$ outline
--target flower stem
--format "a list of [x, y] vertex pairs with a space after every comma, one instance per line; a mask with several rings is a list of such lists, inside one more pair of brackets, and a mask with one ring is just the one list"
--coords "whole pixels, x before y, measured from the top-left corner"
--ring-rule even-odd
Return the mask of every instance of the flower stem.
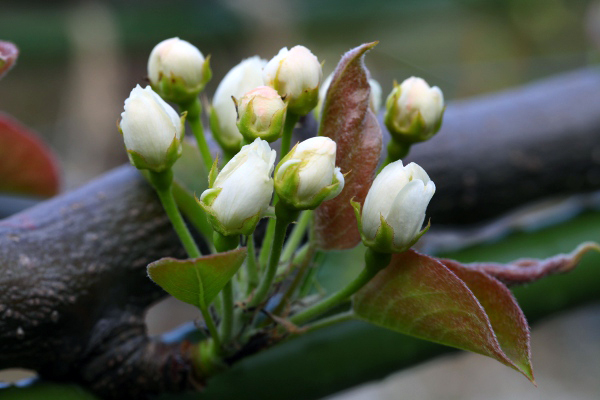
[[397, 141], [398, 140], [391, 139], [387, 147], [387, 155], [385, 160], [381, 167], [380, 166], [379, 172], [386, 166], [391, 163], [406, 157], [410, 151], [411, 145], [410, 143], [405, 143]]
[[[234, 297], [232, 280], [229, 280], [225, 285], [222, 291], [222, 319], [220, 329], [221, 338], [223, 343], [227, 343], [231, 339], [233, 327]], [[218, 252], [224, 252], [232, 250], [238, 247], [239, 243], [239, 236], [237, 235], [225, 236], [215, 231], [213, 237], [214, 245]]]
[[180, 108], [185, 111], [187, 111], [187, 116], [186, 118], [190, 125], [193, 133], [195, 137], [207, 172], [211, 170], [213, 162], [211, 153], [205, 138], [202, 122], [201, 123], [202, 106], [198, 96], [194, 100], [189, 103], [180, 104]]
[[288, 304], [293, 298], [314, 256], [316, 248], [312, 245], [308, 244], [298, 252], [300, 260], [298, 269], [293, 281], [284, 294], [279, 303], [272, 313], [275, 315], [281, 315], [288, 305]]
[[290, 318], [290, 322], [296, 325], [300, 325], [313, 319], [331, 309], [343, 303], [364, 286], [382, 269], [388, 265], [391, 259], [391, 254], [376, 252], [368, 248], [365, 254], [366, 265], [362, 272], [351, 282], [344, 288], [318, 303], [304, 310]]
[[271, 252], [267, 268], [257, 289], [252, 299], [249, 304], [249, 307], [255, 307], [261, 304], [267, 297], [272, 283], [275, 277], [285, 237], [286, 229], [290, 222], [294, 220], [298, 213], [285, 208], [281, 202], [276, 205], [276, 214], [277, 216], [275, 225], [273, 243], [271, 247]]
[[312, 211], [306, 210], [301, 212], [297, 222], [294, 227], [285, 245], [281, 258], [281, 262], [285, 262], [289, 261], [300, 244], [303, 238], [308, 226], [312, 216]]
[[171, 168], [163, 172], [150, 172], [149, 176], [151, 183], [155, 189], [164, 208], [178, 236], [190, 258], [197, 258], [202, 255], [186, 225], [177, 207], [172, 191], [172, 186], [173, 174]]
[[[149, 172], [149, 180], [155, 189], [164, 208], [189, 257], [192, 258], [200, 258], [202, 255], [184, 221], [176, 205], [172, 192], [172, 188], [173, 174], [171, 168], [163, 172]], [[220, 342], [218, 332], [208, 308], [200, 308], [205, 323], [216, 346], [220, 346]]]
[[268, 262], [271, 247], [275, 234], [275, 221], [272, 217], [268, 222], [266, 231], [263, 240], [259, 256], [259, 263], [261, 268], [265, 268]]
[[288, 111], [286, 117], [284, 125], [282, 137], [281, 141], [280, 158], [281, 160], [289, 152], [290, 148], [293, 131], [300, 117], [298, 114], [292, 113]]
[[252, 234], [247, 237], [247, 247], [248, 251], [247, 264], [246, 263], [248, 276], [247, 289], [246, 294], [248, 295], [257, 287], [259, 283], [259, 279], [255, 248], [254, 238], [254, 234]]

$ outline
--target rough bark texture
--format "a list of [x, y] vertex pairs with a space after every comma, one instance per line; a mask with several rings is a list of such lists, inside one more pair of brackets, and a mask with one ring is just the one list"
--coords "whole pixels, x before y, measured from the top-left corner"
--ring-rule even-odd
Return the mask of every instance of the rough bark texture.
[[3, 221], [0, 225], [0, 368], [21, 367], [37, 370], [41, 376], [61, 380], [69, 379], [80, 382], [106, 397], [142, 398], [152, 392], [183, 390], [189, 386], [190, 363], [184, 349], [159, 343], [146, 337], [143, 315], [145, 309], [165, 293], [147, 278], [145, 268], [148, 263], [164, 256], [185, 256], [168, 221], [151, 190], [136, 171], [129, 167], [122, 167], [75, 191], [49, 201]]

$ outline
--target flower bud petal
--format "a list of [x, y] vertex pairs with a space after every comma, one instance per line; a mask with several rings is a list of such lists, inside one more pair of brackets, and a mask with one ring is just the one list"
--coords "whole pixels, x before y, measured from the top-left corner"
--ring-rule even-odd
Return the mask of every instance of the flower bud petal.
[[287, 206], [297, 210], [308, 209], [313, 209], [326, 200], [334, 197], [341, 192], [344, 184], [344, 179], [339, 169], [335, 167], [336, 151], [336, 143], [329, 138], [320, 136], [308, 139], [296, 145], [278, 165], [275, 174], [275, 186], [279, 197]]
[[[143, 159], [146, 165], [141, 165], [131, 158], [132, 164], [141, 169], [150, 169], [156, 171], [164, 170], [172, 165], [181, 152], [180, 143], [183, 133], [183, 125], [181, 119], [174, 109], [163, 100], [148, 86], [142, 89], [138, 84], [132, 91], [129, 97], [125, 100], [124, 111], [121, 115], [119, 126], [124, 138], [125, 146], [129, 153], [134, 153]], [[176, 156], [171, 155], [173, 145], [175, 145]]]
[[244, 94], [238, 102], [238, 118], [237, 125], [239, 130], [247, 141], [252, 141], [258, 138], [272, 142], [280, 138], [282, 134], [287, 106], [276, 91], [272, 88], [268, 86], [260, 86]]
[[243, 138], [237, 127], [237, 113], [232, 97], [239, 98], [245, 93], [254, 88], [263, 85], [262, 70], [267, 61], [255, 56], [244, 60], [229, 71], [219, 84], [215, 92], [212, 103], [211, 118], [211, 130], [216, 140], [226, 149], [237, 152], [241, 145]]
[[439, 130], [444, 112], [444, 101], [442, 91], [437, 87], [431, 88], [422, 78], [411, 77], [407, 79], [400, 85], [396, 85], [388, 97], [386, 104], [385, 124], [393, 138], [402, 142], [411, 143], [427, 140]]
[[279, 53], [268, 62], [263, 71], [263, 78], [265, 83], [277, 90], [281, 97], [285, 98], [289, 103], [289, 107], [290, 111], [300, 115], [305, 115], [316, 106], [318, 99], [318, 95], [319, 85], [322, 79], [322, 69], [317, 57], [312, 54], [309, 49], [303, 46], [296, 46], [289, 50], [285, 47], [281, 49]]
[[208, 66], [208, 62], [198, 48], [187, 42], [176, 37], [159, 42], [153, 49], [148, 60], [148, 74], [151, 85], [162, 97], [170, 101], [179, 102], [188, 101], [198, 95], [210, 78], [210, 70]]
[[[426, 173], [419, 165], [412, 163], [404, 167], [400, 160], [386, 166], [376, 178], [366, 197], [362, 211], [361, 222], [361, 234], [365, 245], [375, 248], [380, 251], [397, 252], [406, 250], [419, 235], [427, 206], [435, 191], [435, 186]], [[393, 237], [382, 237], [388, 230], [382, 228], [382, 221], [388, 225], [393, 233]], [[388, 245], [393, 242], [393, 247], [381, 248], [382, 244]]]
[[209, 213], [209, 219], [215, 230], [226, 236], [237, 234], [249, 235], [253, 232], [259, 220], [267, 210], [273, 193], [273, 180], [271, 176], [276, 155], [274, 150], [271, 150], [267, 142], [257, 139], [252, 144], [243, 146], [239, 153], [228, 163], [218, 175], [211, 188], [203, 192], [199, 200], [200, 205]]

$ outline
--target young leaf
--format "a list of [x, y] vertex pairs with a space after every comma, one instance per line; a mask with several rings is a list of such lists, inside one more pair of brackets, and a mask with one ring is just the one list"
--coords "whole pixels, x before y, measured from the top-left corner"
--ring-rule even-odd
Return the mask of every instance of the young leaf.
[[19, 52], [18, 48], [14, 44], [10, 42], [0, 40], [0, 79], [9, 71], [14, 64], [18, 56]]
[[322, 204], [314, 213], [314, 232], [317, 245], [325, 250], [353, 248], [361, 241], [353, 209], [350, 204], [351, 199], [362, 204], [372, 183], [382, 147], [382, 136], [381, 129], [375, 116], [369, 107], [370, 86], [368, 82], [369, 74], [363, 63], [364, 54], [378, 43], [374, 42], [362, 45], [346, 53], [337, 66], [326, 96], [324, 103], [319, 134], [333, 139], [337, 145], [336, 164], [346, 176], [344, 188], [337, 197]]
[[230, 251], [201, 257], [195, 259], [179, 260], [172, 258], [164, 258], [148, 265], [147, 270], [150, 278], [172, 296], [182, 301], [196, 306], [201, 309], [206, 309], [225, 285], [239, 269], [245, 259], [247, 252], [245, 247]]
[[30, 131], [8, 115], [0, 113], [0, 191], [18, 194], [47, 197], [57, 194], [59, 187], [59, 174], [55, 159], [51, 151]]
[[496, 279], [481, 271], [466, 268], [457, 261], [445, 260], [442, 263], [464, 282], [475, 296], [485, 311], [490, 321], [497, 339], [504, 353], [510, 358], [523, 374], [533, 381], [533, 371], [531, 363], [530, 336], [528, 324], [523, 313], [509, 289]]
[[[354, 312], [361, 319], [395, 331], [435, 342], [489, 356], [512, 368], [529, 376], [516, 365], [503, 351], [497, 339], [491, 322], [482, 306], [473, 293], [460, 278], [435, 259], [410, 250], [393, 256], [391, 263], [353, 297]], [[528, 346], [524, 351], [528, 353]]]
[[[593, 242], [586, 242], [581, 244], [572, 252], [568, 254], [559, 254], [550, 258], [542, 260], [536, 259], [520, 259], [506, 264], [487, 262], [479, 262], [475, 263], [461, 264], [463, 268], [481, 271], [496, 278], [508, 286], [513, 285], [533, 282], [552, 274], [565, 273], [574, 269], [579, 263], [582, 257], [588, 252], [594, 250], [600, 253], [600, 245]], [[441, 262], [445, 264], [453, 261], [442, 259]]]

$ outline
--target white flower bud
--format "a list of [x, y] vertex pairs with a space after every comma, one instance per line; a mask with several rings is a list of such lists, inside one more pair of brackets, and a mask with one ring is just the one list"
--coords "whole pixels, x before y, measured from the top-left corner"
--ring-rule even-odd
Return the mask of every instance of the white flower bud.
[[318, 99], [318, 93], [319, 87], [322, 77], [322, 69], [317, 57], [312, 54], [309, 49], [303, 46], [296, 46], [289, 50], [285, 47], [281, 49], [279, 53], [268, 62], [263, 71], [263, 78], [265, 83], [277, 90], [281, 97], [285, 98], [288, 102], [290, 111], [299, 115], [305, 115], [316, 106]]
[[444, 109], [444, 101], [442, 91], [437, 87], [431, 88], [422, 78], [411, 77], [407, 79], [400, 85], [396, 85], [388, 97], [386, 104], [386, 114], [384, 120], [385, 124], [393, 138], [402, 142], [413, 143], [428, 140], [438, 131], [441, 125]]
[[188, 42], [177, 38], [171, 38], [161, 42], [153, 48], [148, 61], [148, 74], [151, 85], [155, 91], [167, 100], [177, 103], [185, 103], [195, 98], [202, 90], [211, 77], [209, 62], [197, 48]]
[[268, 86], [260, 86], [248, 92], [238, 101], [238, 119], [237, 126], [239, 130], [249, 143], [257, 138], [272, 142], [280, 138], [282, 134], [287, 106], [277, 92], [272, 88]]
[[344, 186], [344, 177], [339, 168], [335, 167], [336, 153], [336, 143], [328, 137], [319, 136], [308, 139], [296, 145], [280, 162], [275, 171], [275, 189], [281, 201], [285, 203], [288, 207], [296, 210], [313, 209], [319, 206], [322, 202], [336, 197], [342, 190]]
[[180, 117], [173, 108], [169, 105], [148, 86], [143, 89], [138, 85], [131, 92], [130, 96], [125, 100], [124, 108], [119, 125], [131, 163], [139, 169], [147, 169], [157, 172], [169, 169], [181, 154], [181, 141], [184, 130], [184, 117]]
[[203, 192], [198, 202], [208, 214], [209, 220], [216, 231], [226, 236], [239, 234], [248, 235], [252, 233], [261, 217], [265, 214], [270, 202], [273, 191], [273, 180], [271, 176], [276, 156], [275, 150], [271, 150], [268, 143], [260, 139], [256, 139], [252, 144], [246, 145], [227, 163], [223, 169], [210, 184], [210, 188]]
[[382, 252], [399, 252], [407, 250], [418, 240], [423, 233], [421, 229], [424, 221], [426, 208], [435, 191], [435, 185], [421, 167], [413, 162], [404, 167], [400, 160], [387, 165], [374, 180], [365, 200], [361, 218], [357, 210], [357, 218], [360, 217], [360, 228], [363, 241], [366, 245]]
[[235, 152], [239, 150], [243, 138], [237, 127], [237, 117], [236, 108], [234, 103], [232, 97], [238, 98], [250, 90], [259, 86], [263, 85], [262, 70], [267, 61], [255, 56], [244, 60], [239, 64], [230, 70], [219, 84], [214, 94], [210, 116], [210, 123], [212, 134], [222, 147], [230, 151]]
[[[372, 111], [376, 114], [378, 113], [381, 106], [381, 102], [382, 90], [380, 84], [374, 79], [370, 78], [368, 81], [370, 86], [370, 90], [369, 105]], [[313, 110], [315, 118], [319, 120], [321, 113], [325, 98], [333, 77], [333, 73], [326, 78], [320, 86], [319, 91], [319, 98], [318, 103], [314, 110]]]

